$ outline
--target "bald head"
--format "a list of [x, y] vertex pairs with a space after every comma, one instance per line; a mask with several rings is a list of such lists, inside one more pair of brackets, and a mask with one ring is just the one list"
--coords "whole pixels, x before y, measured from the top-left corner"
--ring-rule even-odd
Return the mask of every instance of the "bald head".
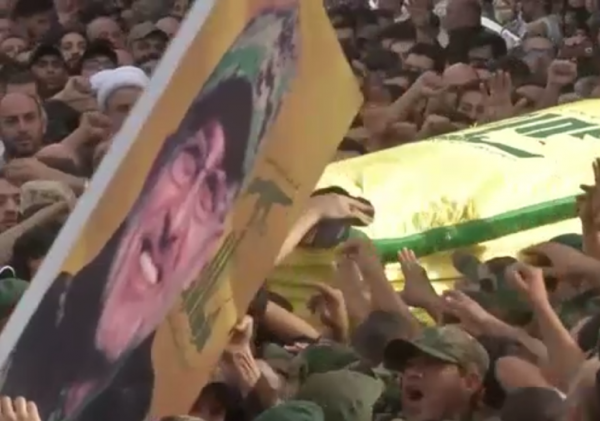
[[462, 86], [478, 81], [478, 76], [477, 71], [469, 65], [462, 63], [456, 63], [446, 68], [443, 74], [443, 80], [445, 86]]
[[89, 23], [86, 29], [86, 34], [89, 41], [96, 41], [94, 40], [102, 39], [110, 41], [114, 48], [125, 48], [125, 42], [124, 35], [122, 30], [115, 20], [109, 17], [98, 17]]
[[32, 156], [39, 151], [43, 145], [43, 138], [45, 130], [45, 120], [40, 103], [37, 99], [25, 93], [19, 92], [7, 93], [0, 101], [0, 135], [6, 148], [6, 152], [10, 158], [19, 157], [27, 157]]

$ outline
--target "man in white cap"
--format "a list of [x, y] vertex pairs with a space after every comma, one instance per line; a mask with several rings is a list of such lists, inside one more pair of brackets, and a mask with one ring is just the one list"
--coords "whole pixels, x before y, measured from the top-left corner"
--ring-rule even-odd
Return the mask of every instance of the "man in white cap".
[[103, 112], [110, 118], [112, 127], [112, 132], [115, 133], [120, 129], [127, 116], [148, 83], [149, 79], [141, 69], [131, 66], [124, 66], [114, 69], [104, 70], [93, 75], [90, 79], [91, 88], [95, 93], [99, 109]]

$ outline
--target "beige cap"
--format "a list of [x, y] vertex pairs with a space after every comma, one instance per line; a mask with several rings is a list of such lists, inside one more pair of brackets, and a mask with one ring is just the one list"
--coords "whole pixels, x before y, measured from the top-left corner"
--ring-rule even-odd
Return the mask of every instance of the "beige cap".
[[65, 201], [73, 204], [76, 200], [76, 196], [70, 187], [63, 183], [51, 180], [36, 180], [24, 183], [21, 187], [20, 204], [20, 214], [26, 214], [29, 209], [44, 207], [60, 201]]
[[[130, 31], [128, 35], [128, 44], [138, 40], [145, 38], [151, 34], [155, 32], [161, 33], [165, 33], [159, 29], [155, 24], [149, 21], [146, 21], [133, 26]], [[167, 37], [166, 33], [164, 37]]]

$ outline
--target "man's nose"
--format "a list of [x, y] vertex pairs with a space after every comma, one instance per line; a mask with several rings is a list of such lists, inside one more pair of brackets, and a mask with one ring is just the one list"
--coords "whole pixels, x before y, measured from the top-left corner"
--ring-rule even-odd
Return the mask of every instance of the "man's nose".
[[25, 121], [21, 119], [18, 124], [18, 130], [20, 134], [24, 134], [27, 133], [27, 124]]
[[418, 380], [422, 378], [423, 374], [421, 370], [417, 367], [412, 367], [406, 368], [403, 374], [403, 379], [408, 380]]
[[16, 201], [14, 200], [8, 200], [5, 207], [5, 213], [18, 213], [19, 209], [19, 207]]

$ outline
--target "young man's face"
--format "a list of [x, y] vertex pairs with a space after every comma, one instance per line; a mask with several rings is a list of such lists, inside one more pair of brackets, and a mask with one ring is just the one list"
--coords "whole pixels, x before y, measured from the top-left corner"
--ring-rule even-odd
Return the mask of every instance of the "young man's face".
[[28, 32], [32, 39], [38, 41], [42, 39], [44, 35], [46, 35], [51, 28], [52, 20], [51, 21], [53, 11], [46, 12], [42, 12], [26, 18], [23, 18], [19, 23], [22, 27], [26, 28]]
[[136, 63], [152, 58], [161, 57], [166, 48], [167, 44], [167, 38], [160, 33], [156, 33], [135, 41], [131, 45], [131, 51], [133, 58]]
[[427, 421], [435, 419], [443, 419], [449, 416], [455, 416], [463, 402], [464, 398], [469, 392], [463, 375], [458, 366], [441, 361], [425, 355], [419, 355], [409, 360], [403, 372], [401, 390], [402, 409], [410, 421]]
[[68, 79], [68, 74], [65, 63], [62, 58], [54, 55], [46, 55], [38, 58], [32, 65], [31, 70], [38, 80], [41, 85], [51, 91], [58, 91], [64, 87]]

